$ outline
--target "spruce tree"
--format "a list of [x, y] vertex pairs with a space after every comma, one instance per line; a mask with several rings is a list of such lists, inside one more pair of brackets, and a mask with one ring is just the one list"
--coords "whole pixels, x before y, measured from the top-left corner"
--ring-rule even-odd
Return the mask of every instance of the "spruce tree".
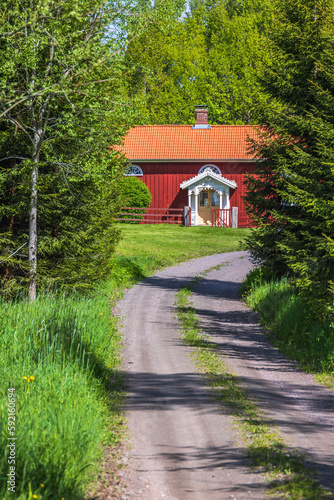
[[333, 311], [334, 251], [334, 213], [333, 209], [334, 191], [334, 73], [332, 67], [334, 56], [334, 9], [331, 1], [321, 0], [316, 3], [310, 0], [302, 1], [283, 0], [275, 3], [276, 20], [270, 39], [272, 64], [262, 69], [262, 86], [272, 97], [272, 109], [265, 109], [261, 140], [253, 144], [253, 150], [261, 160], [257, 165], [257, 177], [248, 180], [248, 194], [246, 199], [250, 214], [260, 225], [249, 240], [249, 246], [255, 258], [280, 271], [289, 273], [304, 299], [318, 317], [328, 317]]

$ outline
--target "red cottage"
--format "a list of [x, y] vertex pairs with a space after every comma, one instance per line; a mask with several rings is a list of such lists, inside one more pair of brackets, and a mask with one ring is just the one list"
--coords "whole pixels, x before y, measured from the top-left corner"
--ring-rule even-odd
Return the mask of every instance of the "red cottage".
[[178, 208], [191, 207], [191, 225], [211, 225], [213, 209], [228, 209], [238, 206], [238, 227], [248, 227], [250, 223], [242, 198], [245, 193], [244, 180], [245, 174], [254, 172], [254, 158], [247, 151], [247, 137], [256, 138], [256, 131], [252, 126], [208, 125], [208, 107], [198, 106], [196, 110], [196, 125], [158, 125], [136, 126], [129, 131], [125, 139], [122, 151], [131, 163], [128, 174], [140, 177], [150, 190], [152, 197], [151, 208]]

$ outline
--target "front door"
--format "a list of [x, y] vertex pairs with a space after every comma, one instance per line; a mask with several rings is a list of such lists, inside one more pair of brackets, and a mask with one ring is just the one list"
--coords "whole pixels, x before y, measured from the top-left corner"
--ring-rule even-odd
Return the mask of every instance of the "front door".
[[216, 191], [207, 189], [203, 190], [199, 193], [198, 214], [198, 225], [212, 225], [212, 208], [219, 208], [219, 197]]

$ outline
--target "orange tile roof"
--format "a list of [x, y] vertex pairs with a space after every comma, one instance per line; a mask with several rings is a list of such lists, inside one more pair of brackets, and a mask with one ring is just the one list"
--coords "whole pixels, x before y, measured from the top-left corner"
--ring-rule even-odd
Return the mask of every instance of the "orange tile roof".
[[210, 129], [193, 129], [191, 125], [147, 125], [143, 126], [137, 126], [129, 130], [124, 141], [124, 145], [120, 148], [124, 155], [130, 160], [203, 160], [252, 159], [253, 155], [247, 152], [247, 137], [256, 138], [257, 134], [256, 130], [253, 126], [233, 125], [212, 125]]

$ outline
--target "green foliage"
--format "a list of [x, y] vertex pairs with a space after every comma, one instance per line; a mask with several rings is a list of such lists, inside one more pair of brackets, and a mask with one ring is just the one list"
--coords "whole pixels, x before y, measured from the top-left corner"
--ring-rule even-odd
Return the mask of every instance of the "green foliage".
[[267, 59], [267, 52], [263, 40], [263, 34], [268, 30], [271, 16], [267, 0], [234, 4], [221, 0], [216, 2], [204, 1], [190, 3], [190, 10], [181, 17], [178, 3], [170, 2], [170, 17], [167, 23], [163, 18], [151, 25], [143, 35], [137, 38], [127, 51], [126, 59], [131, 68], [128, 79], [129, 91], [131, 95], [142, 100], [141, 113], [145, 122], [155, 124], [171, 123], [190, 124], [194, 122], [194, 105], [203, 103], [210, 106], [210, 122], [216, 124], [258, 123], [258, 104], [267, 100], [267, 94], [262, 92], [256, 78], [256, 72], [261, 61]]
[[[37, 276], [39, 289], [69, 286], [86, 289], [94, 282], [106, 277], [109, 267], [108, 260], [119, 238], [119, 232], [113, 225], [113, 218], [120, 206], [119, 184], [125, 164], [125, 159], [108, 149], [119, 142], [136, 115], [126, 101], [122, 75], [124, 71], [122, 49], [125, 43], [124, 17], [120, 12], [121, 3], [102, 1], [61, 0], [57, 3], [39, 0], [15, 2], [4, 0], [0, 8], [2, 22], [0, 28], [0, 79], [2, 111], [0, 122], [0, 262], [3, 294], [8, 297], [17, 294], [36, 276], [36, 257], [31, 253], [37, 250], [38, 259]], [[145, 21], [135, 15], [138, 30]], [[10, 256], [23, 245], [20, 251]]]
[[[328, 318], [333, 312], [334, 295], [332, 285], [334, 278], [334, 217], [333, 204], [334, 182], [333, 116], [334, 96], [332, 60], [334, 56], [334, 32], [333, 25], [334, 11], [332, 2], [324, 0], [317, 3], [286, 0], [275, 3], [276, 22], [273, 27], [268, 45], [271, 51], [272, 62], [263, 69], [262, 86], [272, 97], [274, 105], [264, 110], [265, 125], [261, 139], [252, 145], [255, 153], [263, 160], [257, 164], [257, 177], [248, 180], [248, 194], [246, 200], [251, 216], [264, 227], [253, 233], [250, 247], [255, 256], [271, 267], [275, 261], [293, 277], [302, 297], [317, 317]], [[256, 241], [257, 234], [260, 238], [260, 252]], [[267, 256], [272, 257], [272, 262], [267, 261]]]
[[[126, 176], [123, 180], [120, 187], [121, 192], [120, 194], [123, 207], [131, 207], [146, 208], [150, 206], [151, 202], [151, 194], [148, 188], [139, 178], [132, 176]], [[144, 211], [140, 210], [126, 208], [122, 210], [122, 217], [133, 219], [137, 219], [138, 221], [127, 222], [129, 223], [138, 223], [144, 217], [141, 215], [135, 215]]]
[[284, 255], [279, 245], [284, 236], [282, 229], [274, 224], [268, 224], [267, 226], [261, 225], [255, 228], [253, 228], [245, 240], [245, 246], [251, 253], [253, 260], [256, 264], [261, 265], [265, 271], [272, 275], [281, 276], [285, 275], [288, 271]]
[[[84, 175], [73, 172], [65, 177], [63, 171], [51, 165], [45, 165], [40, 172], [39, 181], [39, 210], [38, 217], [39, 257], [38, 276], [39, 290], [73, 288], [88, 290], [98, 281], [107, 278], [110, 271], [110, 257], [120, 237], [120, 232], [113, 223], [113, 219], [120, 206], [118, 179], [122, 174], [117, 164], [117, 160], [108, 157], [108, 164], [105, 168], [104, 177], [107, 186], [102, 188], [93, 171]], [[29, 212], [30, 184], [24, 180], [29, 179], [29, 168], [24, 164], [12, 168], [2, 166], [3, 176], [0, 176], [0, 232], [2, 255], [3, 259], [28, 241], [29, 229]], [[1, 263], [2, 285], [2, 296], [9, 298], [25, 290], [28, 279], [28, 245], [25, 245], [17, 254]]]
[[151, 194], [147, 186], [138, 178], [134, 176], [125, 176], [120, 185], [122, 202], [123, 206], [143, 208], [149, 207], [151, 203]]
[[[117, 372], [120, 341], [114, 320], [110, 315], [110, 304], [107, 294], [99, 292], [88, 298], [82, 298], [71, 295], [60, 298], [51, 295], [40, 297], [32, 304], [24, 302], [0, 303], [1, 316], [0, 331], [1, 344], [0, 355], [0, 372], [2, 396], [0, 401], [1, 415], [8, 415], [7, 389], [14, 387], [16, 400], [16, 482], [15, 497], [24, 500], [35, 494], [46, 499], [65, 498], [82, 499], [88, 483], [97, 472], [97, 466], [101, 458], [101, 445], [114, 445], [119, 438], [120, 410], [120, 377]], [[14, 493], [8, 492], [7, 475], [9, 466], [7, 462], [8, 450], [7, 446], [8, 429], [7, 421], [4, 417], [1, 422], [0, 438], [4, 452], [0, 460], [1, 481], [0, 486], [1, 498], [11, 499]]]
[[205, 87], [202, 95], [201, 102], [205, 99], [205, 103], [209, 105], [212, 124], [258, 124], [260, 108], [267, 102], [268, 96], [259, 85], [257, 75], [259, 68], [269, 59], [264, 36], [270, 28], [271, 20], [270, 2], [263, 0], [235, 2], [203, 0], [191, 2], [191, 10], [192, 24], [204, 25], [204, 32], [206, 49], [205, 68]]

